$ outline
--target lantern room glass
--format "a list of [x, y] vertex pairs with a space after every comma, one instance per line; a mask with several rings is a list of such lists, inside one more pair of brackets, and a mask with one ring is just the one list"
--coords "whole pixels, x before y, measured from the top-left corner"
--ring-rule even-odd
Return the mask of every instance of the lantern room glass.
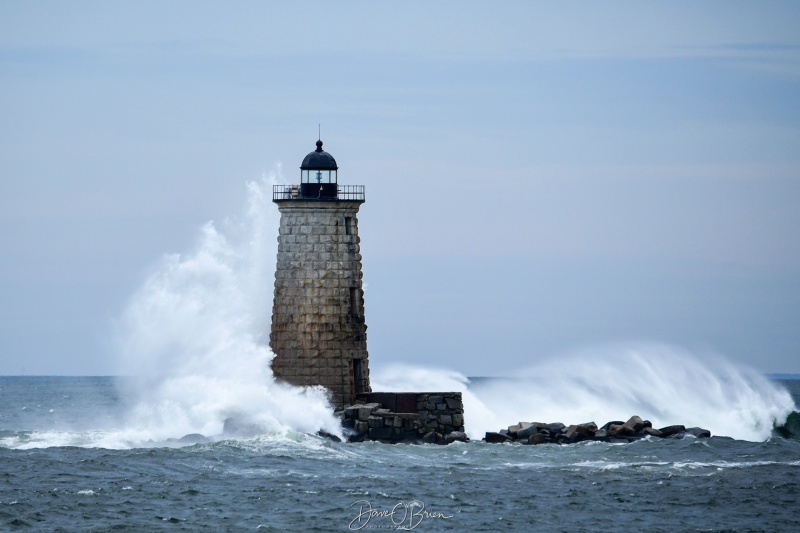
[[301, 170], [301, 183], [337, 183], [337, 170], [311, 170]]

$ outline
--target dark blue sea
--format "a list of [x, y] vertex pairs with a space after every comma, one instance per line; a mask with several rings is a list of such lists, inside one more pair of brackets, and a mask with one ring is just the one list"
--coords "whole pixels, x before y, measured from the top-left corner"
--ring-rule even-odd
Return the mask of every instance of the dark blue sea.
[[[587, 442], [570, 445], [490, 445], [476, 440], [444, 446], [340, 443], [290, 428], [234, 437], [190, 436], [181, 441], [183, 429], [177, 422], [173, 434], [148, 429], [133, 413], [124, 379], [105, 377], [0, 377], [0, 531], [339, 531], [385, 529], [431, 531], [800, 531], [800, 440], [773, 435], [756, 441], [724, 437], [644, 440], [626, 444]], [[800, 403], [800, 380], [773, 381], [775, 387], [789, 389], [796, 404]]]

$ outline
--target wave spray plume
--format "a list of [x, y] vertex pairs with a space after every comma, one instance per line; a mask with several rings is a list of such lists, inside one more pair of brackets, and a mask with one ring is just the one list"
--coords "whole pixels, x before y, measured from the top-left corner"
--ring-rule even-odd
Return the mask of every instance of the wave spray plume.
[[189, 253], [167, 255], [132, 298], [117, 326], [116, 342], [121, 374], [134, 377], [128, 395], [132, 401], [129, 424], [130, 437], [136, 441], [157, 440], [189, 434], [219, 435], [228, 417], [263, 433], [314, 432], [320, 429], [341, 433], [322, 388], [297, 388], [275, 382], [269, 365], [273, 355], [267, 347], [271, 307], [277, 221], [268, 197], [269, 182], [248, 183], [248, 205], [244, 216], [236, 220], [226, 220], [221, 230], [210, 222], [204, 226], [197, 246]]
[[521, 421], [580, 423], [593, 421], [599, 424], [638, 415], [650, 420], [656, 428], [676, 424], [707, 428], [715, 435], [762, 442], [771, 436], [774, 427], [784, 424], [791, 413], [797, 409], [788, 391], [751, 369], [734, 364], [717, 355], [707, 354], [700, 356], [670, 345], [637, 343], [590, 348], [574, 354], [545, 361], [527, 369], [510, 373], [508, 378], [487, 378], [470, 380], [459, 373], [447, 370], [395, 365], [375, 369], [374, 381], [381, 390], [401, 391], [412, 390], [457, 390], [463, 393], [466, 430], [471, 439], [480, 439], [488, 431], [495, 431]]

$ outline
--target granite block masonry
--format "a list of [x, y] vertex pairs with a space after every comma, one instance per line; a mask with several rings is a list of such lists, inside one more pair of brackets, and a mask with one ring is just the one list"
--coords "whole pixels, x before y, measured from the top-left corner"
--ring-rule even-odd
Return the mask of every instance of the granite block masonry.
[[278, 185], [273, 188], [273, 202], [277, 204], [281, 215], [276, 266], [270, 346], [275, 355], [271, 365], [275, 378], [299, 386], [321, 385], [330, 391], [332, 405], [340, 408], [354, 402], [357, 394], [370, 392], [367, 341], [362, 282], [362, 270], [357, 214], [364, 199], [362, 186], [340, 187], [337, 181], [337, 164], [331, 155], [321, 150], [322, 142], [317, 140], [317, 149], [306, 156], [301, 167], [301, 185]]
[[343, 426], [350, 431], [349, 441], [373, 440], [394, 443], [398, 442], [447, 444], [456, 441], [468, 441], [464, 429], [464, 411], [460, 392], [427, 392], [393, 393], [376, 392], [359, 396], [358, 402], [340, 411]]

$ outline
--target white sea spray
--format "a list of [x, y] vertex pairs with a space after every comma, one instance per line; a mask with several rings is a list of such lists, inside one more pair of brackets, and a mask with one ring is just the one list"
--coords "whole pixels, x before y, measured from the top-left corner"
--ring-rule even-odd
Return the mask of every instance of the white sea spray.
[[440, 369], [393, 365], [373, 370], [377, 387], [386, 390], [453, 390], [462, 391], [465, 408], [465, 424], [469, 438], [480, 438], [488, 431], [495, 431], [521, 421], [580, 423], [593, 421], [599, 424], [636, 415], [651, 421], [655, 427], [679, 424], [702, 427], [717, 435], [752, 441], [763, 441], [770, 437], [774, 424], [781, 424], [796, 407], [788, 391], [752, 369], [732, 362], [717, 354], [692, 352], [675, 346], [651, 343], [622, 343], [590, 348], [539, 362], [523, 369], [502, 372], [508, 377], [470, 382], [466, 377], [456, 372]]
[[[178, 437], [188, 434], [220, 435], [226, 418], [263, 433], [314, 432], [319, 429], [340, 433], [323, 388], [302, 389], [275, 382], [268, 365], [273, 355], [267, 347], [279, 216], [268, 195], [270, 184], [281, 179], [278, 175], [247, 184], [248, 204], [241, 217], [227, 220], [219, 227], [211, 221], [203, 226], [195, 247], [186, 253], [165, 255], [132, 298], [116, 326], [116, 343], [120, 374], [133, 377], [124, 393], [131, 406], [124, 432], [104, 435], [103, 442], [114, 447]], [[519, 421], [603, 422], [638, 415], [650, 420], [656, 427], [674, 424], [705, 427], [714, 434], [755, 441], [768, 438], [776, 421], [780, 424], [795, 407], [788, 392], [751, 369], [734, 364], [715, 354], [699, 354], [664, 344], [629, 343], [591, 348], [538, 362], [522, 370], [502, 369], [498, 373], [509, 378], [472, 382], [455, 370], [416, 367], [397, 363], [380, 365], [373, 356], [372, 389], [378, 391], [462, 391], [467, 434], [473, 439]]]
[[273, 355], [267, 346], [272, 298], [272, 285], [278, 223], [277, 212], [270, 203], [269, 186], [278, 177], [273, 175], [271, 179], [248, 183], [248, 204], [243, 217], [227, 220], [220, 229], [212, 222], [205, 224], [195, 248], [186, 253], [165, 255], [160, 263], [133, 295], [116, 328], [116, 343], [120, 374], [132, 377], [124, 393], [131, 405], [125, 437], [133, 442], [180, 437], [185, 434], [220, 435], [226, 419], [234, 419], [238, 426], [265, 433], [314, 432], [321, 428], [336, 434], [341, 432], [322, 388], [294, 388], [274, 381], [269, 365]]

